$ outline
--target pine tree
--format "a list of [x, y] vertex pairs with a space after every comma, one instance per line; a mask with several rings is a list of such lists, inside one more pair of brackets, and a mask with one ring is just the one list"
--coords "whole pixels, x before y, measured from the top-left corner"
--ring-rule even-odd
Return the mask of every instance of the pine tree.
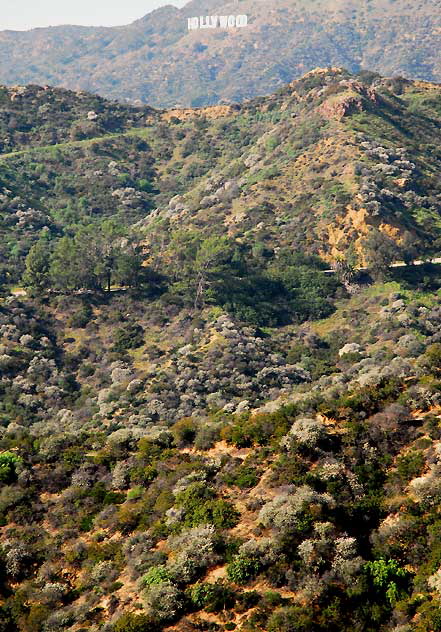
[[26, 264], [25, 272], [23, 276], [23, 285], [30, 290], [41, 292], [48, 288], [49, 284], [50, 250], [48, 242], [45, 240], [40, 240], [32, 246], [26, 258], [25, 266]]

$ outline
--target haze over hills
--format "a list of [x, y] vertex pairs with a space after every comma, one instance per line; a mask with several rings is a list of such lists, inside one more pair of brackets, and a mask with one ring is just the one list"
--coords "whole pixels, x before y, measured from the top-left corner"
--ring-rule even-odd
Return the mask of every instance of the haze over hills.
[[[224, 100], [240, 101], [261, 94], [268, 94], [287, 82], [316, 67], [341, 66], [355, 72], [363, 68], [378, 71], [387, 76], [398, 75], [441, 82], [441, 63], [439, 53], [441, 42], [441, 0], [425, 0], [417, 4], [404, 0], [307, 0], [240, 0], [233, 2], [214, 0], [194, 0], [181, 9], [167, 5], [126, 26], [109, 28], [71, 26], [37, 29], [27, 32], [0, 32], [0, 82], [10, 85], [36, 83], [93, 91], [110, 98], [138, 100], [157, 106], [214, 104]], [[248, 29], [187, 32], [187, 17], [196, 15], [246, 13], [251, 20]]]

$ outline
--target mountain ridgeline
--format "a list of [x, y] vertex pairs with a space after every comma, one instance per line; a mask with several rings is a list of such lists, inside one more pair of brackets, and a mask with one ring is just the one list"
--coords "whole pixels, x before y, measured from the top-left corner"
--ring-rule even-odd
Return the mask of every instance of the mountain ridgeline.
[[340, 262], [356, 267], [383, 260], [382, 264], [438, 252], [441, 229], [439, 209], [441, 195], [439, 134], [441, 113], [441, 88], [435, 84], [401, 79], [385, 79], [371, 72], [354, 76], [341, 69], [317, 70], [279, 90], [276, 94], [239, 105], [165, 111], [113, 103], [92, 95], [49, 88], [3, 88], [0, 94], [2, 109], [0, 119], [2, 146], [0, 177], [3, 189], [1, 201], [1, 262], [3, 278], [9, 283], [19, 283], [28, 251], [41, 239], [53, 250], [62, 238], [74, 238], [79, 230], [97, 229], [112, 221], [151, 256], [156, 270], [166, 268], [181, 233], [194, 231], [204, 239], [215, 236], [255, 250], [259, 244], [263, 262], [280, 249], [300, 250], [309, 256], [320, 257], [328, 266]]
[[[234, 2], [222, 0], [194, 0], [181, 9], [171, 6], [161, 8], [127, 26], [112, 28], [66, 26], [36, 29], [28, 32], [0, 32], [0, 82], [9, 85], [37, 83], [89, 91], [120, 100], [139, 101], [161, 107], [209, 105], [225, 101], [239, 101], [272, 92], [316, 67], [343, 66], [356, 73], [365, 68], [389, 76], [395, 75], [441, 82], [440, 48], [441, 42], [441, 0], [425, 0], [416, 4], [405, 0], [240, 0]], [[250, 16], [248, 28], [187, 31], [187, 18], [196, 16], [243, 14]]]

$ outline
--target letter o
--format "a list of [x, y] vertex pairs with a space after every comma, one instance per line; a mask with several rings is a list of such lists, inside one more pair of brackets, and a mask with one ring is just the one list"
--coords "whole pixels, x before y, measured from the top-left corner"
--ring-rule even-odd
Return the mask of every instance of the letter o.
[[246, 15], [238, 15], [236, 19], [236, 27], [240, 28], [245, 27], [247, 26], [248, 22], [248, 16]]
[[230, 27], [231, 28], [236, 26], [236, 18], [234, 15], [230, 15], [228, 18], [228, 27]]

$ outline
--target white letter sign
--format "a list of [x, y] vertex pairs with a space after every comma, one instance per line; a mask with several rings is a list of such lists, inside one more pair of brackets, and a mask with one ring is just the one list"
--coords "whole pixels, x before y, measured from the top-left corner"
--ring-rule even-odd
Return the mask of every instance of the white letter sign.
[[248, 27], [248, 15], [236, 15], [220, 16], [214, 15], [216, 16], [203, 16], [188, 18], [188, 30], [210, 29], [223, 28], [221, 29], [240, 28]]

